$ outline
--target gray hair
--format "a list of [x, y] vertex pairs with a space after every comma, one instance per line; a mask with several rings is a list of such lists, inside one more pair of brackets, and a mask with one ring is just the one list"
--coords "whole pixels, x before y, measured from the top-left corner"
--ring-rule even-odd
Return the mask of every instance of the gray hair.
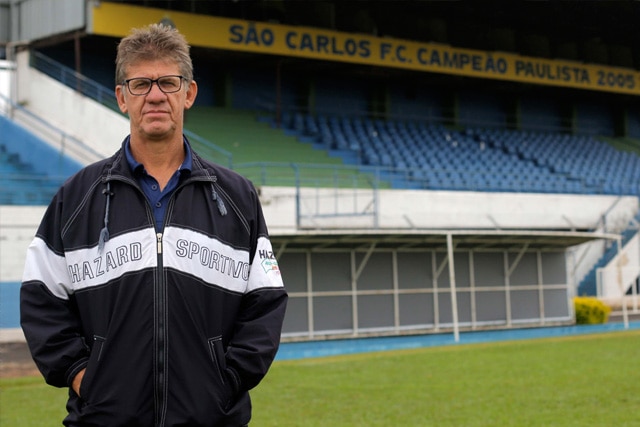
[[189, 51], [190, 47], [185, 38], [176, 28], [162, 24], [152, 24], [145, 27], [132, 29], [131, 33], [120, 41], [117, 48], [116, 67], [116, 85], [122, 84], [126, 77], [127, 67], [140, 61], [167, 60], [177, 63], [181, 74], [189, 83], [193, 78], [193, 66]]

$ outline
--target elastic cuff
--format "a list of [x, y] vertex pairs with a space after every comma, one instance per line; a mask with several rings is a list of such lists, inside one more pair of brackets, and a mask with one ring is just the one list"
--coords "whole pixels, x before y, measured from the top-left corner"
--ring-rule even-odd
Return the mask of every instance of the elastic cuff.
[[225, 376], [227, 380], [230, 385], [234, 395], [238, 393], [240, 390], [240, 380], [235, 370], [229, 367], [225, 370]]
[[67, 371], [65, 376], [67, 385], [71, 387], [73, 381], [77, 374], [88, 365], [89, 357], [84, 358], [80, 359], [73, 364]]

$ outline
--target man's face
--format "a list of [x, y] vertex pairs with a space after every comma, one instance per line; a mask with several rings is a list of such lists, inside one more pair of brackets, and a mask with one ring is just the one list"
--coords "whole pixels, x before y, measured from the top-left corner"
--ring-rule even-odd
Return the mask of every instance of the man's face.
[[[132, 95], [125, 85], [119, 84], [116, 88], [116, 95], [120, 110], [129, 115], [132, 138], [149, 141], [154, 140], [160, 141], [175, 138], [177, 133], [182, 141], [184, 111], [192, 106], [197, 93], [197, 84], [193, 81], [188, 84], [185, 80], [181, 80], [182, 87], [175, 93], [163, 93], [156, 82], [152, 84], [150, 92], [145, 95]], [[179, 66], [171, 61], [142, 61], [132, 64], [127, 68], [126, 79], [141, 78], [157, 79], [164, 76], [180, 75]]]

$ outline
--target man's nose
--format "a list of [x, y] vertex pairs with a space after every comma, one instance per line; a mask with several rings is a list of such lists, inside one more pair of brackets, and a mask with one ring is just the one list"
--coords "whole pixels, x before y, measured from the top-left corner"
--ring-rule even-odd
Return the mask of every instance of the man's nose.
[[146, 97], [152, 96], [158, 97], [164, 97], [167, 95], [160, 89], [159, 82], [156, 81], [151, 83], [151, 87], [149, 92]]

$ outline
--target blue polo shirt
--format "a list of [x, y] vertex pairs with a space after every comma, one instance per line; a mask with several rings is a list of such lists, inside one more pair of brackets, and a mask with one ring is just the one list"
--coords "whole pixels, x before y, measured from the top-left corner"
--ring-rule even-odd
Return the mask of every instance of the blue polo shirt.
[[149, 175], [143, 165], [135, 160], [131, 152], [130, 145], [130, 140], [128, 137], [125, 146], [125, 153], [127, 161], [132, 171], [134, 176], [141, 187], [152, 208], [156, 225], [156, 230], [162, 230], [167, 207], [171, 195], [176, 188], [180, 180], [181, 176], [190, 174], [192, 167], [192, 157], [191, 150], [188, 143], [184, 142], [185, 158], [179, 169], [174, 173], [165, 187], [162, 192], [157, 181], [153, 176]]

